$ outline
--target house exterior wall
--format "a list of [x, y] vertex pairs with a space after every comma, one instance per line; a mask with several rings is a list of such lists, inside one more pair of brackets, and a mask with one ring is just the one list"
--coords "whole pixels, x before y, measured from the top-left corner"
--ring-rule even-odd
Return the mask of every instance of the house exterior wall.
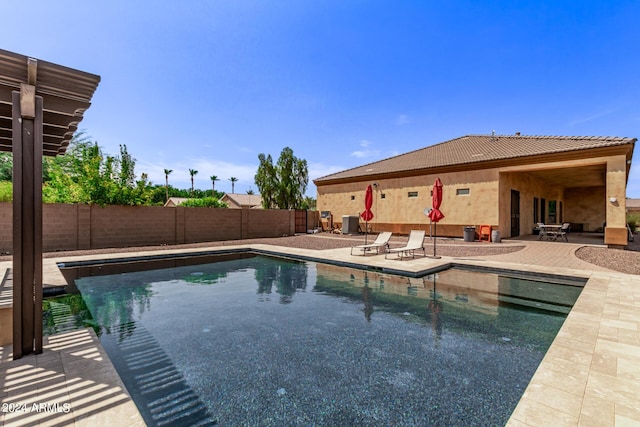
[[504, 172], [500, 174], [500, 200], [499, 204], [500, 216], [500, 223], [499, 228], [503, 237], [516, 237], [511, 235], [511, 190], [517, 190], [520, 194], [520, 221], [519, 225], [520, 231], [520, 235], [531, 234], [533, 229], [537, 225], [534, 221], [534, 198], [538, 198], [538, 212], [540, 212], [540, 202], [545, 198], [545, 206], [546, 218], [539, 218], [539, 222], [548, 222], [548, 206], [550, 201], [563, 202], [562, 188], [557, 188], [529, 173], [525, 172]]
[[565, 206], [565, 220], [574, 224], [578, 223], [583, 225], [583, 231], [592, 232], [602, 232], [606, 217], [605, 197], [606, 193], [605, 187], [585, 187], [583, 188], [571, 188], [565, 189], [564, 197], [566, 201]]
[[[628, 233], [626, 226], [626, 181], [627, 165], [625, 156], [616, 156], [610, 158], [607, 163], [606, 180], [606, 195], [605, 200], [607, 225], [604, 230], [605, 234], [605, 245], [623, 246], [627, 245]], [[614, 202], [609, 201], [613, 198], [617, 200]]]
[[[367, 185], [375, 183], [373, 210], [375, 217], [369, 224], [373, 232], [388, 231], [407, 234], [411, 229], [421, 229], [429, 231], [429, 220], [424, 213], [424, 209], [432, 206], [431, 191], [436, 178], [440, 178], [443, 184], [443, 198], [441, 209], [445, 217], [437, 226], [437, 235], [462, 237], [464, 227], [470, 225], [490, 224], [498, 226], [498, 169], [493, 169], [456, 172], [419, 176], [369, 180], [365, 182], [357, 182], [328, 185], [318, 185], [317, 207], [319, 211], [331, 211], [334, 223], [340, 224], [344, 215], [358, 216], [364, 209], [364, 198]], [[458, 194], [457, 190], [468, 190], [468, 194]], [[418, 197], [409, 197], [409, 193], [416, 193]], [[361, 228], [365, 228], [362, 220]]]
[[[545, 198], [545, 218], [539, 218], [539, 222], [551, 222], [549, 216], [549, 201], [555, 201], [557, 212], [555, 222], [571, 222], [583, 225], [584, 231], [599, 231], [606, 220], [605, 243], [611, 246], [626, 245], [625, 210], [625, 193], [628, 170], [627, 153], [605, 153], [591, 156], [587, 153], [575, 153], [547, 156], [536, 162], [530, 159], [513, 161], [513, 165], [501, 165], [494, 168], [467, 170], [402, 177], [364, 177], [358, 181], [331, 183], [315, 182], [318, 190], [317, 203], [318, 211], [331, 211], [334, 223], [341, 224], [343, 215], [358, 215], [364, 208], [364, 197], [366, 186], [375, 183], [373, 212], [375, 216], [369, 227], [375, 232], [390, 231], [397, 233], [407, 233], [412, 229], [429, 229], [429, 222], [422, 210], [431, 206], [430, 192], [436, 177], [440, 178], [443, 184], [443, 200], [441, 209], [446, 217], [437, 225], [437, 234], [441, 236], [462, 237], [464, 226], [488, 224], [498, 229], [503, 237], [511, 237], [511, 189], [520, 191], [520, 235], [531, 234], [534, 226], [534, 198], [538, 198], [538, 212], [541, 204]], [[604, 169], [607, 175], [598, 180], [604, 184], [596, 186], [576, 186], [570, 176], [567, 185], [539, 178], [541, 172], [584, 169], [592, 171], [594, 167]], [[468, 195], [459, 195], [456, 190], [469, 189]], [[418, 192], [418, 197], [408, 197], [408, 192]], [[618, 200], [614, 204], [609, 201], [613, 196]]]

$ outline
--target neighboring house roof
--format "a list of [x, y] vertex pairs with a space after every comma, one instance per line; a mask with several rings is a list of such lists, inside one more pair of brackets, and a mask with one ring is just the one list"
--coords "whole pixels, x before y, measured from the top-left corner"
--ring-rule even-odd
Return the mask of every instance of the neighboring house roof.
[[628, 198], [626, 200], [626, 208], [629, 209], [640, 210], [640, 199], [636, 199]]
[[225, 193], [221, 199], [221, 201], [225, 202], [231, 205], [239, 207], [245, 207], [249, 208], [260, 207], [262, 203], [261, 195], [252, 194], [252, 195], [247, 194]]
[[185, 202], [186, 201], [190, 199], [188, 198], [174, 197], [170, 197], [167, 201], [164, 206], [167, 207], [173, 207], [178, 206]]
[[636, 139], [621, 137], [574, 137], [550, 136], [495, 135], [468, 135], [386, 159], [322, 177], [313, 181], [317, 184], [328, 181], [407, 171], [476, 163], [574, 151], [625, 145], [635, 143]]

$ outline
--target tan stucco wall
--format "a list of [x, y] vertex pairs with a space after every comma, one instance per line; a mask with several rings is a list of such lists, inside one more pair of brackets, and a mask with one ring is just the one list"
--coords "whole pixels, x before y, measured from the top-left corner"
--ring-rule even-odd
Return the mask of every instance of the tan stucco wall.
[[567, 222], [583, 224], [583, 231], [593, 232], [597, 231], [601, 233], [603, 225], [606, 220], [605, 195], [606, 191], [605, 187], [586, 187], [584, 188], [569, 188], [565, 189], [565, 219]]
[[[463, 236], [463, 225], [498, 224], [498, 213], [496, 207], [498, 203], [498, 172], [495, 168], [481, 171], [447, 173], [436, 175], [372, 180], [364, 182], [318, 186], [318, 211], [331, 211], [334, 222], [341, 222], [344, 215], [357, 215], [364, 210], [364, 198], [366, 186], [374, 183], [378, 184], [374, 191], [374, 204], [372, 208], [375, 216], [371, 224], [374, 231], [388, 230], [397, 231], [389, 227], [393, 224], [405, 224], [409, 228], [417, 228], [428, 229], [430, 220], [424, 214], [424, 209], [432, 207], [431, 192], [436, 176], [443, 182], [443, 199], [441, 209], [445, 217], [438, 225], [439, 235]], [[469, 195], [457, 195], [456, 189], [469, 189]], [[408, 192], [418, 192], [418, 197], [409, 197]]]
[[[626, 218], [626, 173], [627, 169], [626, 158], [623, 156], [617, 156], [609, 159], [607, 166], [606, 180], [607, 184], [605, 201], [606, 207], [606, 219], [607, 225], [605, 229], [605, 244], [610, 245], [618, 245], [623, 246], [627, 244]], [[617, 200], [614, 202], [609, 201], [613, 198]]]
[[545, 199], [545, 210], [546, 216], [544, 219], [540, 218], [540, 222], [548, 222], [549, 201], [555, 200], [558, 208], [560, 202], [563, 201], [563, 210], [565, 205], [562, 194], [563, 189], [536, 177], [529, 173], [525, 172], [508, 172], [499, 174], [501, 178], [500, 189], [500, 229], [504, 237], [515, 237], [511, 235], [511, 190], [515, 190], [520, 192], [520, 235], [531, 234], [534, 226], [534, 197], [539, 199], [538, 212], [543, 198]]
[[[343, 215], [358, 215], [364, 208], [364, 193], [367, 185], [377, 183], [373, 209], [376, 216], [370, 225], [374, 231], [406, 232], [412, 228], [428, 229], [430, 223], [423, 213], [424, 209], [431, 206], [430, 191], [437, 176], [443, 183], [443, 202], [441, 208], [446, 217], [438, 224], [438, 235], [463, 236], [463, 226], [488, 224], [498, 227], [503, 237], [511, 237], [511, 189], [520, 191], [520, 235], [530, 234], [535, 225], [533, 211], [534, 197], [538, 198], [540, 205], [545, 198], [545, 218], [539, 221], [549, 223], [549, 201], [556, 201], [557, 212], [555, 222], [571, 222], [584, 224], [585, 231], [597, 231], [605, 221], [611, 229], [609, 244], [620, 245], [619, 230], [625, 223], [626, 155], [616, 155], [536, 163], [478, 170], [431, 174], [415, 177], [364, 179], [360, 182], [318, 185], [318, 210], [332, 212], [334, 221], [340, 223]], [[606, 170], [606, 187], [580, 187], [566, 186], [545, 180], [534, 174], [539, 171], [598, 166]], [[456, 189], [469, 188], [469, 195], [456, 195]], [[408, 198], [408, 191], [418, 191], [418, 198]], [[609, 202], [610, 197], [616, 197], [618, 201], [614, 204]]]

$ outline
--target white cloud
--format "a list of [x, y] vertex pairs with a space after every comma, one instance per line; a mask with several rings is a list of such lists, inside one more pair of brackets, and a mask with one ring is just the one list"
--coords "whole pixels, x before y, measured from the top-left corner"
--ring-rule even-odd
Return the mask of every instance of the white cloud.
[[380, 156], [380, 150], [374, 149], [369, 149], [372, 143], [367, 140], [361, 140], [359, 144], [363, 149], [359, 150], [353, 151], [350, 155], [357, 158], [364, 158], [376, 156]]
[[607, 109], [609, 110], [602, 111], [591, 115], [586, 117], [579, 118], [569, 122], [567, 126], [575, 126], [577, 125], [586, 123], [606, 116], [616, 111], [613, 109]]
[[315, 179], [322, 177], [348, 169], [344, 166], [332, 165], [327, 165], [323, 163], [310, 162], [308, 164], [309, 178], [310, 182]]
[[410, 123], [410, 121], [409, 117], [405, 114], [402, 114], [398, 115], [395, 121], [395, 124], [399, 126], [404, 125]]

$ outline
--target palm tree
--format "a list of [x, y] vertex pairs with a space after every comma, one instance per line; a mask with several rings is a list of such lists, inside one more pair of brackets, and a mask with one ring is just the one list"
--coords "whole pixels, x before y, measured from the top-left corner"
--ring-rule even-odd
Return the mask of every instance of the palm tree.
[[230, 182], [231, 180], [232, 186], [232, 195], [234, 192], [235, 182], [239, 181], [238, 180], [238, 178], [234, 177], [229, 178]]
[[212, 175], [210, 178], [212, 181], [212, 189], [213, 191], [212, 196], [215, 197], [215, 181], [218, 181], [219, 179], [216, 175]]
[[191, 193], [195, 192], [194, 191], [194, 177], [198, 172], [198, 171], [193, 169], [189, 169], [189, 172], [191, 176], [191, 184], [192, 182]]
[[165, 188], [166, 190], [166, 200], [167, 202], [169, 198], [168, 187], [168, 177], [172, 172], [172, 170], [168, 169], [164, 169], [165, 176], [166, 182]]

